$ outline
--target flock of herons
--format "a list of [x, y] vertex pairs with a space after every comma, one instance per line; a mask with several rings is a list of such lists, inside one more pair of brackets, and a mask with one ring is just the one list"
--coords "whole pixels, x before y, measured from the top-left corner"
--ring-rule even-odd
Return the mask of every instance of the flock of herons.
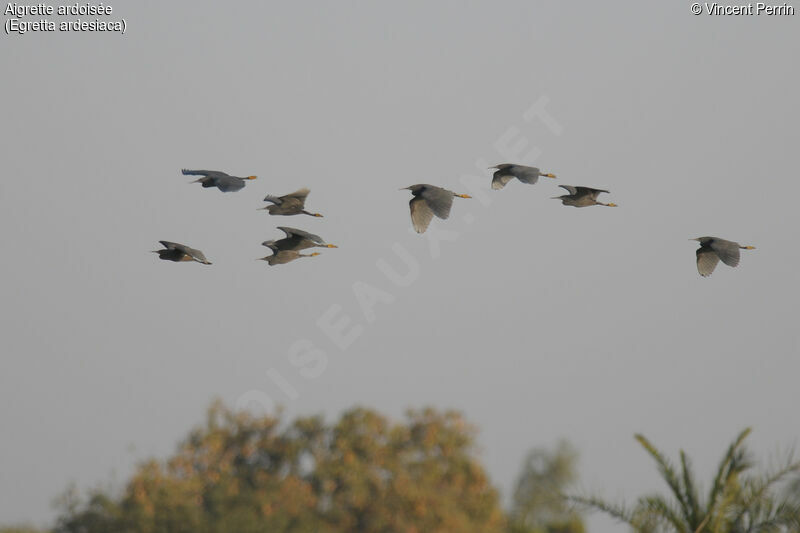
[[[400, 190], [410, 190], [413, 197], [409, 202], [412, 225], [417, 233], [424, 233], [434, 216], [446, 220], [449, 216], [454, 198], [472, 198], [466, 194], [458, 194], [446, 189], [428, 184], [415, 184]], [[272, 254], [261, 259], [272, 265], [284, 264], [300, 258], [318, 256], [317, 252], [306, 254], [300, 252], [309, 248], [319, 247], [336, 248], [333, 244], [326, 243], [321, 237], [295, 228], [282, 226], [277, 227], [287, 235], [283, 238], [261, 243], [272, 250]], [[720, 260], [726, 265], [736, 267], [740, 259], [740, 249], [754, 249], [754, 246], [742, 246], [738, 243], [715, 237], [706, 236], [690, 239], [700, 242], [700, 247], [696, 250], [697, 270], [704, 277], [711, 275]], [[515, 177], [524, 184], [535, 184], [540, 177], [555, 178], [554, 174], [541, 172], [539, 168], [515, 164], [500, 164], [490, 168], [495, 170], [491, 183], [492, 189], [499, 190]], [[272, 204], [262, 208], [271, 214], [285, 216], [302, 214], [317, 217], [323, 215], [305, 210], [305, 201], [310, 192], [306, 187], [292, 193], [280, 196], [267, 195], [263, 200]], [[247, 180], [256, 179], [256, 176], [236, 177], [220, 171], [183, 169], [181, 174], [203, 176], [191, 183], [201, 183], [204, 188], [216, 187], [223, 192], [234, 192], [244, 188]], [[561, 200], [563, 205], [577, 207], [599, 206], [616, 207], [615, 203], [604, 203], [596, 200], [600, 193], [609, 193], [609, 191], [582, 186], [559, 185], [569, 193], [553, 198]], [[174, 261], [195, 261], [207, 265], [211, 264], [201, 251], [182, 244], [168, 241], [159, 241], [165, 248], [155, 251], [160, 259]]]

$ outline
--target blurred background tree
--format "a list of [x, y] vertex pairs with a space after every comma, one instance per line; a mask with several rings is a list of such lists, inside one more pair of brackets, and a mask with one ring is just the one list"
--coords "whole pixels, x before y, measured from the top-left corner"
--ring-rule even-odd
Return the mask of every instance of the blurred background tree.
[[118, 498], [101, 490], [94, 491], [84, 503], [66, 496], [55, 531], [62, 533], [128, 532], [145, 533], [186, 533], [349, 532], [499, 532], [505, 530], [505, 517], [499, 506], [498, 495], [475, 456], [474, 431], [456, 412], [409, 411], [405, 423], [394, 424], [374, 411], [358, 408], [344, 413], [336, 424], [327, 427], [320, 417], [300, 418], [285, 427], [278, 416], [257, 417], [244, 412], [233, 412], [217, 401], [209, 409], [205, 426], [192, 431], [174, 456], [164, 462], [150, 461], [140, 465]]
[[534, 448], [526, 457], [516, 484], [509, 516], [509, 532], [514, 533], [584, 533], [584, 525], [582, 519], [565, 497], [565, 492], [577, 479], [577, 452], [567, 441], [561, 440], [552, 450], [545, 448]]

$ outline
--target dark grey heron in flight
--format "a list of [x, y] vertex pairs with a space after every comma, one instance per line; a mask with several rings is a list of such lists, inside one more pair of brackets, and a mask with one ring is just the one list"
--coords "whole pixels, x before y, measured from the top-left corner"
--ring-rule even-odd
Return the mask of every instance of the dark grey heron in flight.
[[498, 170], [494, 172], [491, 187], [496, 190], [504, 188], [507, 183], [515, 177], [523, 183], [530, 184], [535, 184], [540, 176], [551, 178], [556, 178], [556, 175], [551, 173], [542, 173], [539, 168], [521, 165], [503, 163], [488, 168]]
[[427, 184], [416, 184], [399, 190], [410, 190], [414, 197], [409, 203], [412, 223], [417, 233], [422, 233], [426, 231], [434, 214], [440, 219], [448, 219], [454, 197], [465, 198], [471, 198], [471, 196], [464, 194], [458, 194], [443, 188]]
[[203, 253], [199, 250], [177, 243], [166, 241], [159, 241], [164, 247], [164, 249], [152, 251], [158, 254], [160, 259], [177, 262], [186, 261], [194, 261], [208, 265], [213, 264], [208, 261]]
[[316, 217], [323, 217], [318, 213], [312, 213], [305, 210], [304, 206], [306, 199], [310, 192], [308, 188], [302, 188], [292, 193], [279, 197], [268, 195], [264, 198], [264, 202], [271, 202], [273, 204], [259, 209], [268, 210], [270, 215], [291, 215], [304, 214]]
[[560, 199], [563, 205], [578, 207], [583, 207], [595, 205], [599, 205], [611, 207], [617, 207], [617, 204], [611, 203], [603, 203], [596, 200], [600, 193], [609, 193], [609, 191], [580, 186], [558, 185], [569, 192], [569, 194], [556, 197], [552, 199]]
[[273, 251], [272, 255], [261, 258], [259, 260], [267, 261], [270, 266], [288, 263], [302, 257], [312, 257], [320, 255], [317, 251], [310, 254], [303, 254], [296, 250], [285, 250], [280, 248], [276, 245], [276, 241], [266, 241], [261, 243]]
[[299, 229], [288, 227], [277, 227], [285, 233], [286, 237], [276, 240], [265, 241], [264, 246], [268, 242], [275, 245], [279, 250], [295, 250], [297, 251], [315, 247], [337, 248], [336, 245], [326, 243], [322, 238], [318, 236]]
[[203, 188], [217, 187], [221, 192], [232, 192], [240, 190], [245, 186], [247, 180], [254, 180], [257, 176], [238, 177], [229, 175], [223, 172], [211, 170], [192, 170], [182, 169], [182, 175], [197, 175], [204, 176], [190, 183], [201, 183]]
[[704, 277], [710, 276], [721, 259], [724, 264], [735, 268], [739, 263], [740, 259], [740, 249], [753, 250], [755, 246], [743, 246], [736, 242], [730, 241], [715, 237], [705, 236], [691, 239], [700, 243], [700, 247], [696, 250], [697, 268], [700, 275]]

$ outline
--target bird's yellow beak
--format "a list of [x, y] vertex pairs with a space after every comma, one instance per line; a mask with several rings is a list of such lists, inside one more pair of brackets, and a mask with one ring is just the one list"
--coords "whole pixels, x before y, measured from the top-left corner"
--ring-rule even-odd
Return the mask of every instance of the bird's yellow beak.
[[556, 178], [556, 175], [551, 173], [547, 173], [549, 174], [544, 174], [545, 177], [552, 178]]
[[257, 179], [257, 176], [253, 175], [254, 176], [249, 176], [245, 179], [252, 180]]
[[312, 257], [316, 256], [321, 255], [320, 253], [316, 252], [313, 253], [309, 255]]
[[753, 246], [745, 246], [744, 249], [751, 250], [755, 249], [755, 247]]
[[336, 245], [330, 244], [326, 244], [325, 247], [332, 248], [338, 248], [338, 246]]
[[318, 217], [323, 217], [323, 215], [318, 213], [314, 213], [313, 216]]
[[455, 196], [457, 196], [461, 198], [465, 198], [469, 199], [473, 198], [469, 195], [465, 194], [459, 194]]
[[618, 205], [614, 203], [609, 203], [607, 204], [606, 205], [606, 206], [611, 207], [618, 207]]

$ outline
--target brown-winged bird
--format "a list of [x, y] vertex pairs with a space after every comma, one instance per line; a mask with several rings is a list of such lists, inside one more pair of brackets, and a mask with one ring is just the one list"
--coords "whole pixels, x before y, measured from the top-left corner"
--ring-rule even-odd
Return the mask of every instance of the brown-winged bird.
[[700, 242], [700, 246], [696, 251], [697, 268], [700, 275], [704, 277], [710, 276], [721, 259], [724, 264], [735, 268], [739, 263], [740, 259], [740, 249], [744, 249], [751, 250], [756, 248], [752, 246], [741, 246], [739, 243], [715, 237], [706, 236], [692, 239], [689, 239]]
[[458, 194], [446, 189], [427, 184], [416, 184], [399, 190], [410, 190], [414, 197], [409, 203], [412, 223], [417, 233], [422, 233], [426, 231], [434, 214], [440, 219], [448, 219], [454, 197], [465, 198], [471, 198], [471, 196], [464, 194]]
[[232, 192], [240, 190], [245, 186], [246, 180], [255, 180], [256, 176], [239, 177], [231, 176], [224, 172], [211, 170], [192, 170], [182, 169], [182, 175], [196, 175], [205, 176], [190, 183], [201, 183], [203, 188], [217, 187], [221, 192]]
[[326, 243], [321, 237], [295, 228], [287, 227], [277, 227], [285, 233], [286, 237], [276, 240], [264, 241], [265, 247], [267, 242], [272, 244], [280, 250], [295, 250], [297, 251], [315, 247], [337, 248], [336, 245]]
[[177, 243], [166, 241], [158, 241], [166, 248], [152, 251], [158, 254], [160, 259], [177, 262], [186, 261], [194, 261], [208, 265], [213, 264], [208, 261], [203, 253], [199, 250]]
[[496, 190], [504, 188], [506, 184], [514, 178], [517, 178], [520, 182], [528, 184], [535, 184], [540, 176], [551, 178], [556, 178], [555, 174], [547, 173], [542, 173], [539, 168], [521, 165], [503, 163], [488, 168], [497, 170], [493, 175], [491, 187]]
[[273, 251], [272, 255], [261, 258], [259, 260], [267, 261], [270, 266], [288, 263], [302, 257], [312, 257], [321, 255], [317, 252], [309, 254], [303, 254], [296, 250], [282, 250], [276, 245], [276, 241], [266, 241], [261, 244], [268, 247]]
[[268, 210], [270, 215], [291, 215], [304, 214], [316, 217], [323, 217], [318, 213], [312, 213], [305, 210], [304, 206], [306, 199], [310, 192], [308, 188], [302, 188], [292, 193], [279, 197], [268, 195], [264, 198], [264, 202], [270, 202], [274, 204], [261, 208], [263, 210]]
[[556, 197], [552, 199], [560, 199], [563, 205], [578, 207], [583, 207], [595, 205], [599, 205], [611, 207], [617, 207], [617, 204], [611, 203], [603, 203], [597, 201], [597, 196], [601, 193], [608, 193], [609, 191], [580, 186], [558, 185], [569, 192], [569, 194]]

